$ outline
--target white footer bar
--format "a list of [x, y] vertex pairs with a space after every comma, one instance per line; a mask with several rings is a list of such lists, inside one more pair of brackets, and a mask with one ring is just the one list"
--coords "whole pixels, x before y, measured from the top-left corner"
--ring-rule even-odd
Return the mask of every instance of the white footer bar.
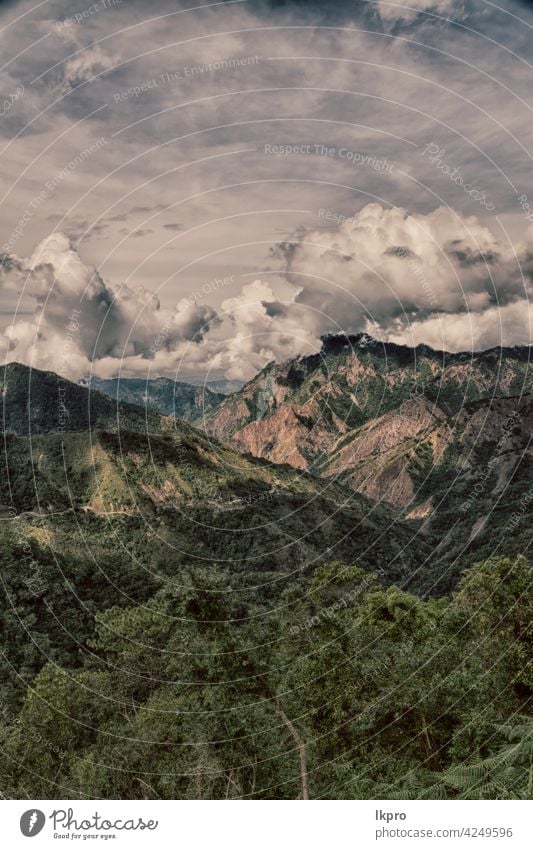
[[22, 846], [42, 847], [68, 845], [134, 847], [182, 847], [188, 849], [327, 849], [360, 849], [393, 847], [415, 849], [458, 847], [505, 847], [509, 849], [533, 849], [533, 801], [426, 801], [422, 802], [344, 801], [314, 801], [304, 802], [260, 801], [29, 801], [0, 801], [1, 843], [7, 848]]

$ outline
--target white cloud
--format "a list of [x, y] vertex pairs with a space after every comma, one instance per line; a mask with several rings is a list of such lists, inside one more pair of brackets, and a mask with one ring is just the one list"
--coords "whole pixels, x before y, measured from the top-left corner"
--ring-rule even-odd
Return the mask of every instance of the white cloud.
[[420, 322], [414, 322], [407, 327], [399, 325], [397, 330], [392, 326], [385, 335], [387, 340], [411, 346], [415, 346], [422, 343], [429, 345], [437, 350], [461, 351], [466, 350], [485, 350], [496, 346], [529, 345], [533, 340], [533, 305], [523, 300], [500, 307], [493, 307], [481, 312], [471, 312], [460, 315], [441, 314]]
[[[27, 261], [8, 256], [1, 269], [1, 285], [35, 299], [35, 317], [21, 320], [5, 331], [4, 341], [10, 357], [77, 378], [92, 371], [100, 376], [155, 374], [187, 375], [224, 374], [230, 378], [249, 379], [269, 361], [280, 361], [319, 350], [322, 334], [363, 331], [409, 345], [425, 343], [439, 349], [461, 350], [530, 343], [533, 317], [530, 304], [533, 251], [531, 242], [516, 246], [517, 260], [512, 246], [502, 244], [474, 217], [464, 218], [441, 206], [428, 214], [413, 214], [371, 203], [335, 229], [301, 230], [292, 244], [285, 246], [287, 276], [292, 286], [292, 295], [281, 297], [274, 277], [268, 282], [257, 279], [243, 286], [239, 294], [225, 299], [217, 311], [207, 304], [183, 298], [174, 309], [163, 308], [152, 292], [142, 286], [110, 288], [95, 269], [84, 263], [68, 238], [59, 232], [42, 241]], [[71, 315], [75, 314], [75, 332], [69, 332]], [[66, 357], [65, 339], [71, 338]]]
[[276, 302], [273, 288], [258, 279], [243, 287], [239, 296], [223, 301], [221, 314], [230, 326], [231, 332], [224, 342], [219, 357], [228, 377], [238, 379], [249, 379], [266, 364], [273, 360], [282, 361], [291, 356], [309, 353], [317, 347], [316, 341], [311, 338], [306, 330], [301, 328], [296, 309], [290, 310], [281, 318], [271, 309], [271, 305]]
[[95, 45], [84, 49], [65, 62], [63, 79], [65, 87], [74, 87], [90, 79], [96, 74], [110, 69], [119, 62], [119, 55], [112, 56], [105, 53], [99, 45]]
[[[115, 372], [121, 363], [127, 364], [129, 358], [152, 359], [162, 352], [177, 352], [184, 343], [198, 344], [217, 317], [216, 311], [208, 305], [180, 303], [175, 310], [161, 309], [159, 301], [150, 291], [140, 286], [134, 289], [124, 284], [116, 292], [104, 282], [98, 271], [85, 264], [65, 234], [54, 233], [38, 246], [28, 261], [10, 257], [4, 265], [2, 285], [35, 299], [35, 318], [31, 321], [17, 321], [5, 334], [11, 358], [58, 370], [70, 376], [81, 376], [100, 361], [114, 362]], [[69, 356], [65, 359], [65, 342], [67, 338], [71, 340], [68, 346]], [[75, 315], [75, 328], [73, 332], [70, 319]]]
[[[512, 246], [499, 242], [475, 216], [463, 217], [442, 206], [429, 213], [410, 215], [403, 209], [387, 209], [373, 202], [333, 231], [317, 230], [307, 232], [286, 249], [288, 276], [292, 283], [301, 287], [295, 299], [301, 323], [315, 337], [327, 332], [356, 332], [368, 328], [368, 322], [377, 322], [385, 331], [427, 322], [428, 317], [444, 314], [455, 316], [472, 313], [490, 316], [494, 322], [500, 308], [512, 303], [523, 303], [531, 294], [532, 253], [530, 245], [517, 246], [518, 261]], [[281, 316], [290, 315], [290, 309], [279, 308]]]
[[248, 379], [270, 360], [280, 361], [320, 349], [320, 337], [327, 333], [350, 333], [363, 331], [409, 345], [423, 343], [451, 351], [486, 348], [498, 345], [529, 344], [532, 340], [531, 279], [533, 268], [531, 243], [514, 246], [504, 245], [475, 217], [463, 217], [442, 206], [429, 213], [409, 215], [404, 209], [387, 209], [374, 202], [333, 230], [320, 229], [301, 233], [285, 249], [287, 274], [293, 286], [293, 299], [276, 299], [274, 288], [259, 279], [245, 286], [240, 295], [222, 302], [223, 326], [217, 338], [211, 337], [194, 350], [206, 369], [215, 367], [232, 377]]

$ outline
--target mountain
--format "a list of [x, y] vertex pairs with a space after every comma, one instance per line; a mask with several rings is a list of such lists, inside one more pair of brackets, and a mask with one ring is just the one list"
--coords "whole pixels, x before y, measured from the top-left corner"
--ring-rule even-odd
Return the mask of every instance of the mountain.
[[4, 477], [0, 486], [0, 501], [4, 517], [10, 506], [21, 518], [20, 527], [45, 528], [57, 538], [66, 536], [60, 549], [67, 552], [80, 535], [93, 553], [100, 551], [102, 538], [108, 546], [139, 546], [139, 556], [157, 560], [166, 573], [175, 575], [181, 564], [197, 560], [230, 565], [233, 572], [271, 572], [295, 576], [321, 562], [324, 555], [378, 570], [389, 579], [408, 580], [416, 560], [429, 556], [429, 547], [406, 522], [399, 522], [391, 509], [377, 508], [370, 501], [335, 484], [325, 491], [320, 481], [309, 475], [299, 475], [287, 467], [273, 467], [245, 458], [223, 446], [211, 446], [204, 435], [180, 429], [175, 432], [147, 435], [124, 431], [41, 435], [31, 438], [9, 436], [0, 453], [2, 465], [9, 467], [9, 479]]
[[[8, 472], [0, 484], [0, 504], [4, 516], [11, 510], [31, 524], [42, 523], [57, 536], [60, 527], [69, 527], [62, 536], [61, 550], [68, 550], [82, 525], [94, 551], [100, 550], [102, 537], [114, 544], [108, 533], [108, 523], [119, 522], [120, 529], [146, 547], [146, 523], [156, 528], [156, 539], [149, 535], [151, 547], [167, 570], [192, 557], [231, 563], [234, 570], [297, 572], [320, 559], [325, 551], [345, 562], [356, 561], [403, 580], [410, 575], [413, 559], [429, 554], [425, 540], [417, 540], [408, 522], [399, 522], [391, 508], [375, 506], [370, 500], [334, 482], [327, 487], [313, 475], [245, 456], [183, 421], [123, 402], [118, 404], [96, 390], [73, 384], [54, 374], [14, 364], [5, 369], [3, 407], [6, 422], [1, 463]], [[58, 387], [68, 411], [63, 428], [58, 417]], [[164, 551], [168, 543], [173, 552]]]
[[425, 346], [414, 348], [379, 342], [361, 333], [357, 336], [325, 338], [320, 354], [294, 359], [282, 365], [270, 364], [238, 392], [225, 399], [207, 419], [205, 425], [209, 433], [253, 455], [318, 473], [324, 477], [337, 476], [353, 488], [377, 500], [386, 500], [401, 507], [410, 504], [414, 493], [414, 480], [408, 468], [413, 459], [413, 452], [422, 439], [431, 442], [435, 462], [439, 462], [448, 440], [456, 433], [455, 418], [472, 402], [482, 399], [516, 396], [533, 391], [532, 371], [529, 367], [530, 347], [495, 349], [475, 354], [439, 352]]
[[[45, 515], [47, 523], [66, 513], [77, 523], [85, 516], [92, 533], [103, 534], [99, 522], [122, 519], [142, 527], [146, 518], [165, 528], [166, 539], [179, 539], [180, 561], [199, 556], [231, 564], [235, 570], [286, 572], [289, 561], [298, 571], [323, 556], [324, 550], [341, 561], [379, 569], [386, 580], [398, 579], [421, 592], [452, 589], [465, 564], [503, 548], [504, 553], [524, 552], [533, 541], [527, 520], [533, 500], [532, 431], [532, 396], [479, 398], [450, 413], [455, 388], [440, 380], [449, 401], [436, 404], [416, 391], [400, 403], [392, 388], [397, 405], [351, 429], [338, 415], [343, 389], [342, 374], [361, 365], [335, 352], [326, 356], [329, 370], [329, 394], [337, 405], [337, 413], [312, 420], [321, 402], [318, 390], [307, 406], [288, 400], [237, 432], [228, 444], [181, 420], [124, 402], [117, 403], [96, 390], [73, 384], [56, 375], [13, 364], [4, 369], [3, 411], [5, 419], [4, 466], [8, 471], [0, 490], [4, 514], [10, 506], [18, 513]], [[527, 380], [524, 351], [512, 351], [500, 371], [506, 375], [502, 391]], [[482, 355], [471, 378], [478, 394], [495, 389], [489, 373], [490, 356]], [[223, 401], [214, 419], [248, 400], [251, 386]], [[280, 368], [270, 383], [273, 395], [287, 390], [282, 381], [297, 368], [293, 362]], [[396, 352], [396, 383], [409, 380], [406, 352]], [[351, 394], [369, 395], [365, 374], [350, 389]], [[59, 389], [67, 412], [59, 419]], [[369, 345], [366, 341], [357, 357], [362, 361]], [[300, 469], [283, 461], [299, 458]], [[265, 379], [265, 371], [251, 382], [256, 385]], [[426, 394], [430, 397], [433, 384], [428, 378]], [[434, 363], [434, 351], [423, 354]]]
[[173, 415], [187, 421], [201, 420], [204, 415], [211, 413], [226, 396], [221, 392], [214, 391], [206, 385], [197, 386], [163, 377], [149, 379], [127, 378], [102, 379], [93, 376], [87, 384], [89, 388], [97, 390], [116, 400], [153, 408], [166, 415]]
[[10, 363], [0, 368], [0, 380], [2, 387], [0, 409], [3, 432], [22, 435], [102, 429], [114, 432], [123, 429], [143, 432], [163, 430], [169, 423], [158, 413], [148, 408], [144, 409], [129, 403], [112, 401], [105, 395], [97, 391], [91, 391], [52, 372], [44, 371], [17, 363]]
[[[328, 456], [313, 467], [327, 477], [332, 477], [378, 501], [383, 500], [401, 507], [413, 506], [428, 495], [429, 479], [433, 481], [439, 470], [452, 464], [464, 472], [468, 469], [474, 474], [483, 474], [488, 465], [494, 472], [505, 460], [506, 468], [525, 461], [529, 451], [531, 395], [521, 397], [484, 399], [466, 404], [460, 412], [448, 417], [439, 407], [424, 400], [412, 400], [345, 434], [333, 445]], [[508, 446], [497, 455], [491, 454], [491, 445]]]
[[[422, 521], [422, 532], [435, 542], [434, 570], [440, 571], [439, 563], [447, 562], [453, 570], [453, 564], [462, 561], [473, 562], [499, 553], [516, 554], [527, 552], [533, 544], [533, 526], [531, 522], [531, 511], [533, 507], [533, 396], [487, 399], [470, 403], [459, 413], [421, 439], [413, 452], [409, 471], [415, 486], [414, 501], [419, 504], [409, 515]], [[442, 451], [437, 461], [432, 453], [432, 446], [440, 442]]]
[[228, 395], [241, 389], [244, 384], [244, 381], [235, 379], [221, 378], [204, 381], [204, 379], [191, 378], [184, 381], [196, 386], [205, 386], [213, 392], [224, 395]]
[[[243, 453], [179, 419], [114, 400], [53, 374], [15, 365], [4, 370], [3, 411], [8, 427], [0, 444], [0, 564], [3, 592], [0, 598], [0, 770], [4, 795], [10, 798], [56, 798], [59, 786], [73, 798], [455, 798], [488, 797], [478, 777], [490, 776], [498, 798], [530, 796], [531, 756], [531, 569], [525, 558], [492, 555], [528, 550], [533, 534], [527, 518], [533, 495], [530, 444], [533, 421], [532, 396], [479, 399], [451, 413], [424, 399], [413, 399], [349, 429], [330, 457], [328, 479]], [[408, 476], [413, 486], [413, 510], [376, 502], [346, 486], [388, 474], [400, 497]]]

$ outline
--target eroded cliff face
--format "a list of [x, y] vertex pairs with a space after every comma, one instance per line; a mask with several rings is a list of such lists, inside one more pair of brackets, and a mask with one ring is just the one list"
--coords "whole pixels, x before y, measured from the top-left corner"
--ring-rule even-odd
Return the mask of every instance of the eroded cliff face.
[[332, 412], [326, 417], [316, 396], [304, 404], [286, 404], [276, 408], [265, 418], [250, 422], [228, 439], [240, 451], [281, 464], [286, 463], [298, 469], [314, 471], [324, 477], [337, 477], [352, 488], [376, 500], [383, 500], [402, 505], [409, 503], [413, 494], [413, 486], [407, 470], [414, 441], [431, 430], [442, 413], [433, 416], [425, 402], [409, 402], [402, 412], [392, 411], [356, 429], [349, 429], [345, 421]]
[[403, 507], [411, 503], [416, 495], [413, 468], [422, 444], [430, 451], [432, 464], [440, 463], [452, 431], [445, 415], [439, 408], [424, 401], [412, 400], [372, 421], [340, 440], [321, 473], [326, 476], [337, 476], [352, 488], [378, 501], [385, 501]]
[[[234, 435], [230, 442], [240, 450], [266, 459], [274, 463], [282, 464], [287, 463], [298, 469], [309, 470], [315, 460], [323, 455], [325, 451], [332, 449], [336, 438], [331, 430], [317, 417], [316, 424], [309, 425], [306, 421], [318, 414], [313, 403], [305, 405], [290, 405], [279, 407], [267, 418], [252, 422]], [[344, 431], [343, 422], [338, 420], [339, 433]]]
[[[424, 503], [423, 513], [432, 512], [424, 481], [440, 467], [453, 465], [464, 474], [475, 473], [486, 461], [482, 456], [498, 438], [517, 402], [504, 396], [518, 395], [533, 387], [528, 348], [497, 349], [473, 355], [437, 352], [425, 347], [411, 349], [377, 342], [366, 337], [353, 337], [345, 344], [326, 345], [321, 354], [298, 358], [280, 366], [271, 364], [237, 393], [226, 398], [204, 423], [208, 432], [250, 454], [338, 480], [373, 499], [416, 511]], [[501, 451], [493, 462], [493, 469], [499, 468], [503, 487], [517, 459]], [[524, 444], [523, 406], [517, 415], [515, 441]]]

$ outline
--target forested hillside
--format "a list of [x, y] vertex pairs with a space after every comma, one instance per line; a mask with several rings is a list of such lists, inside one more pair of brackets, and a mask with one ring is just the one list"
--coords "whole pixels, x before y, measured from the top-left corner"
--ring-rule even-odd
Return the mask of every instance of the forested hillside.
[[[477, 400], [455, 413], [456, 436], [437, 465], [432, 459], [430, 439], [414, 438], [406, 459], [421, 499], [413, 511], [355, 492], [341, 474], [329, 479], [244, 454], [183, 421], [112, 399], [51, 374], [12, 365], [4, 371], [2, 465], [0, 488], [1, 660], [0, 791], [13, 798], [528, 798], [532, 796], [533, 615], [529, 561], [531, 468], [529, 457], [531, 406], [530, 399]], [[62, 425], [57, 421], [58, 387], [66, 388]]]
[[2, 387], [0, 409], [3, 432], [27, 435], [54, 432], [84, 431], [99, 428], [114, 431], [119, 429], [140, 430], [159, 430], [164, 425], [161, 415], [151, 408], [143, 409], [132, 404], [115, 401], [97, 391], [92, 392], [52, 372], [43, 371], [17, 363], [10, 363], [0, 368], [0, 382]]

